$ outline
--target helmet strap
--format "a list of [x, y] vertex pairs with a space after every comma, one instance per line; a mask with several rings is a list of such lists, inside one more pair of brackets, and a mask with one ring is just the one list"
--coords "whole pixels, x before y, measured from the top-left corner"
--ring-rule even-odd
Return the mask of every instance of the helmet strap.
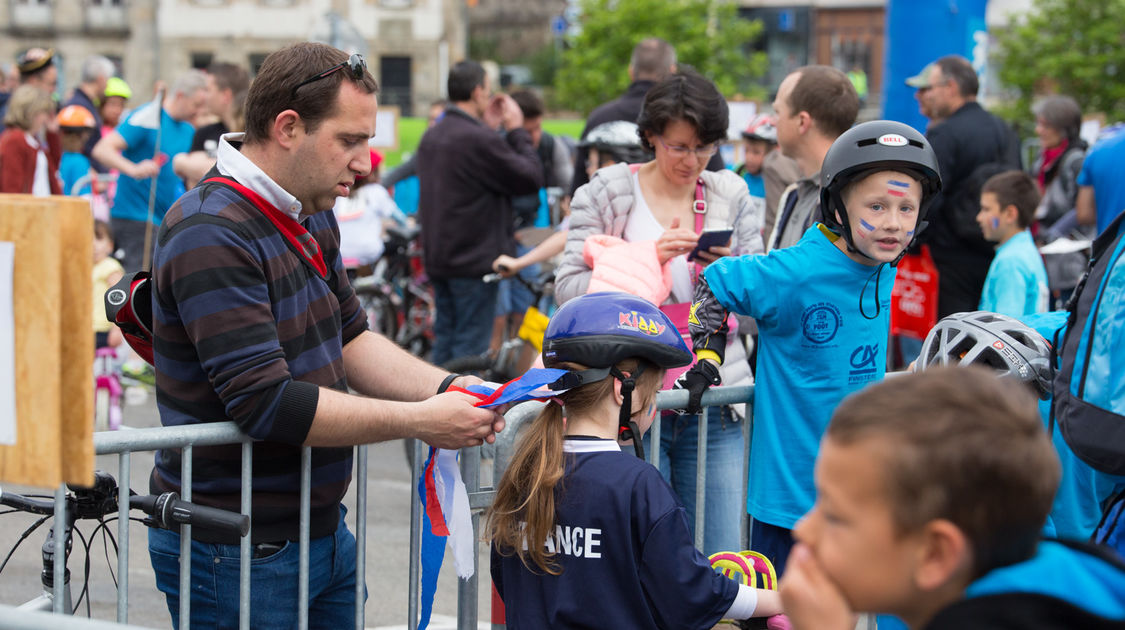
[[619, 421], [618, 434], [619, 440], [632, 440], [637, 457], [643, 460], [645, 456], [643, 444], [641, 440], [642, 435], [637, 424], [632, 418], [632, 394], [636, 385], [636, 379], [643, 371], [644, 365], [639, 363], [632, 375], [626, 375], [615, 366], [610, 368], [610, 373], [622, 383], [621, 392], [623, 399], [619, 414]]

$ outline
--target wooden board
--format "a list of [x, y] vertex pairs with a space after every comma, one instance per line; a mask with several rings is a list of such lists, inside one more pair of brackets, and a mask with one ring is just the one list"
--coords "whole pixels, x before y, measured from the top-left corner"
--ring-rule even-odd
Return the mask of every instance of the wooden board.
[[0, 446], [0, 480], [51, 488], [64, 481], [87, 483], [92, 480], [93, 454], [91, 427], [93, 414], [91, 267], [92, 263], [92, 221], [88, 204], [77, 198], [0, 195], [0, 240], [16, 244], [12, 284], [15, 330], [15, 351], [17, 442], [14, 446]]

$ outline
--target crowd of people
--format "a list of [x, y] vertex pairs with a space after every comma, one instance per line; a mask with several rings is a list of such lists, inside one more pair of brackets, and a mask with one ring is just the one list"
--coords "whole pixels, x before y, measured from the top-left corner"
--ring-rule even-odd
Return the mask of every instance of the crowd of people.
[[[528, 299], [483, 278], [495, 270], [508, 277], [554, 257], [557, 310], [545, 334], [542, 362], [566, 373], [518, 446], [488, 511], [493, 577], [512, 627], [710, 627], [722, 619], [769, 618], [770, 627], [851, 629], [857, 612], [879, 613], [881, 628], [975, 627], [994, 615], [1033, 627], [1121, 627], [1125, 622], [1125, 564], [1087, 545], [1039, 541], [1044, 533], [1079, 542], [1095, 536], [1125, 481], [1074, 452], [1056, 427], [1052, 381], [1060, 343], [1087, 323], [1049, 312], [1072, 292], [1097, 291], [1119, 309], [1121, 275], [1084, 289], [1072, 264], [1045, 264], [1038, 247], [1060, 239], [1114, 238], [1125, 192], [1115, 171], [1125, 132], [1089, 145], [1079, 135], [1082, 113], [1072, 97], [1047, 96], [1034, 107], [1040, 151], [1033, 164], [1022, 165], [1015, 131], [977, 102], [978, 75], [962, 56], [940, 57], [908, 80], [929, 123], [924, 133], [894, 121], [861, 121], [857, 76], [822, 64], [797, 68], [779, 83], [771, 105], [741, 131], [740, 164], [724, 165], [718, 148], [728, 140], [729, 106], [713, 82], [678, 62], [671, 43], [647, 37], [631, 53], [626, 93], [592, 111], [575, 148], [541, 130], [545, 106], [534, 92], [496, 93], [485, 67], [471, 59], [455, 63], [408, 170], [393, 173], [388, 188], [415, 177], [423, 259], [435, 300], [434, 347], [427, 362], [371, 331], [351, 284], [358, 267], [375, 262], [384, 222], [401, 214], [377, 175], [383, 156], [372, 149], [379, 86], [361, 56], [311, 42], [284, 47], [267, 57], [252, 82], [246, 70], [226, 62], [186, 72], [126, 114], [120, 110], [132, 94], [104, 56], [85, 61], [80, 82], [60, 103], [52, 50], [32, 48], [17, 61], [21, 84], [3, 101], [0, 192], [87, 195], [95, 217], [95, 300], [124, 273], [151, 268], [155, 392], [164, 426], [233, 421], [255, 442], [252, 506], [251, 626], [288, 626], [297, 615], [300, 447], [312, 446], [309, 613], [322, 627], [353, 625], [356, 541], [343, 519], [354, 445], [405, 437], [452, 449], [493, 442], [505, 420], [461, 390], [481, 380], [436, 367], [453, 358], [485, 352]], [[198, 528], [191, 533], [192, 622], [213, 628], [237, 624], [238, 610], [224, 603], [238, 587], [238, 541]], [[924, 249], [937, 265], [936, 324], [926, 339], [900, 340], [896, 352], [915, 373], [887, 380], [897, 264]], [[237, 511], [240, 464], [227, 445], [194, 448], [193, 501]], [[780, 592], [737, 584], [710, 570], [706, 555], [747, 547], [781, 575]], [[152, 529], [149, 555], [174, 622], [178, 620], [180, 533]], [[548, 187], [564, 189], [565, 219], [535, 248], [521, 241], [522, 229], [544, 223]], [[162, 449], [151, 474], [152, 491], [180, 491], [181, 450]], [[708, 387], [755, 383], [749, 405], [700, 406]], [[656, 391], [687, 389], [685, 408], [660, 412], [660, 443], [646, 434], [656, 417]], [[121, 334], [103, 318], [94, 326], [98, 344], [120, 345]], [[660, 472], [621, 449], [656, 452]], [[753, 412], [748, 463], [742, 425]], [[704, 505], [696, 505], [698, 478], [706, 482]], [[1085, 358], [1102, 371], [1109, 357]], [[1080, 593], [1054, 586], [1082, 582]]]

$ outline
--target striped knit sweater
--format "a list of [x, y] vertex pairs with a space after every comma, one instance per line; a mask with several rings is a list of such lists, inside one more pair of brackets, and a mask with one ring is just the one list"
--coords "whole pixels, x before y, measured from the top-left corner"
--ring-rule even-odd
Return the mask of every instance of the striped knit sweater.
[[[232, 421], [256, 441], [253, 446], [252, 541], [296, 540], [298, 536], [300, 446], [308, 434], [318, 403], [318, 386], [347, 391], [342, 347], [366, 329], [366, 320], [346, 276], [339, 253], [339, 230], [332, 211], [318, 212], [302, 222], [321, 247], [328, 270], [326, 279], [290, 248], [275, 226], [250, 202], [228, 186], [208, 182], [188, 192], [166, 214], [159, 233], [153, 268], [153, 311], [157, 402], [163, 426]], [[351, 479], [352, 448], [314, 448], [312, 452], [311, 537], [330, 535], [337, 527], [340, 502]], [[239, 511], [240, 444], [194, 448], [192, 502]], [[150, 485], [153, 493], [181, 489], [181, 450], [158, 450]], [[195, 528], [193, 539], [234, 544], [238, 541]]]

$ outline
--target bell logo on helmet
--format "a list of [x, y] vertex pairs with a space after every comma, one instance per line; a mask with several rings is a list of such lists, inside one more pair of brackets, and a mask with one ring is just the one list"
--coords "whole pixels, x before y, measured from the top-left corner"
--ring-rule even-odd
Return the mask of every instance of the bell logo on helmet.
[[106, 293], [105, 299], [108, 303], [114, 306], [119, 306], [125, 303], [127, 296], [125, 291], [118, 289], [113, 289]]
[[1004, 347], [1004, 343], [1002, 341], [998, 340], [992, 343], [993, 347], [1001, 351]]
[[619, 313], [619, 328], [630, 330], [636, 330], [652, 336], [658, 336], [664, 332], [666, 326], [654, 320], [647, 320], [643, 317], [639, 316], [635, 310], [629, 313]]
[[908, 140], [902, 135], [894, 133], [888, 133], [877, 138], [877, 143], [887, 146], [896, 147], [905, 146], [908, 144]]

